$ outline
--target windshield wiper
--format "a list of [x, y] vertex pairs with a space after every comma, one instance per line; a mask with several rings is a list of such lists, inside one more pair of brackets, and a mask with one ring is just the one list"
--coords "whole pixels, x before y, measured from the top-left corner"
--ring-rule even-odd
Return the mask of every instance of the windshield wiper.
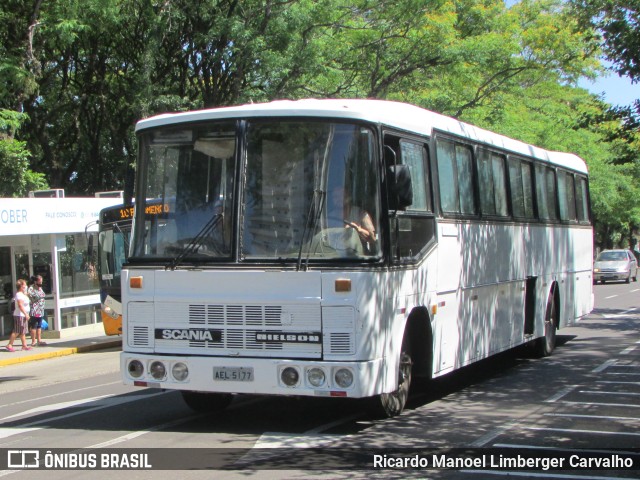
[[204, 238], [211, 234], [218, 224], [220, 224], [225, 214], [219, 213], [213, 216], [190, 242], [181, 252], [181, 253], [166, 266], [164, 270], [174, 270], [182, 261], [187, 255], [196, 252], [201, 243]]
[[[315, 189], [314, 192], [309, 212], [301, 238], [301, 242], [297, 262], [297, 271], [300, 271], [302, 262], [303, 249], [305, 244], [306, 237], [308, 232], [313, 236], [322, 211], [322, 207], [324, 203], [324, 199], [326, 192], [320, 189]], [[312, 245], [311, 238], [309, 238], [306, 260], [305, 269], [307, 269]]]

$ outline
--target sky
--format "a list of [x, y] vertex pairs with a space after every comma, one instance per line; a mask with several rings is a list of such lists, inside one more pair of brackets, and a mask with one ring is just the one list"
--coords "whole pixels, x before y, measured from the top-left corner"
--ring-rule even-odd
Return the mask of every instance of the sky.
[[640, 83], [632, 85], [629, 77], [620, 77], [615, 73], [609, 73], [608, 75], [599, 77], [595, 82], [584, 80], [580, 81], [579, 86], [586, 89], [592, 93], [599, 95], [603, 94], [606, 102], [616, 106], [627, 106], [632, 104], [634, 100], [640, 100]]

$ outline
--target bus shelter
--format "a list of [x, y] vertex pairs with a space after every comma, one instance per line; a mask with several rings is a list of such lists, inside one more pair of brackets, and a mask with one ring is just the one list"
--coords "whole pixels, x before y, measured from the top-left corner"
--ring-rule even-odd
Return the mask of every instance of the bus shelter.
[[46, 318], [50, 333], [46, 336], [57, 338], [86, 333], [102, 333], [100, 309], [99, 284], [95, 268], [97, 249], [97, 220], [101, 209], [122, 202], [120, 198], [0, 198], [0, 337], [9, 336], [12, 328], [12, 314], [9, 310], [12, 296], [15, 292], [15, 284], [18, 279], [30, 280], [33, 275], [43, 276], [43, 288], [46, 294]]

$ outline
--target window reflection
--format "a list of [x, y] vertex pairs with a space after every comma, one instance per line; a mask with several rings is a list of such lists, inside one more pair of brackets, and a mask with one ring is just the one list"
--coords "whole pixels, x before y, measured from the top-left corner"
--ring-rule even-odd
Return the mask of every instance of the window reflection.
[[[58, 251], [58, 260], [60, 267], [60, 298], [77, 297], [99, 293], [99, 286], [95, 267], [97, 259], [89, 257], [88, 240], [84, 233], [78, 234], [66, 235], [64, 243], [65, 249]], [[92, 241], [97, 245], [97, 238]], [[91, 234], [95, 237], [97, 234]]]

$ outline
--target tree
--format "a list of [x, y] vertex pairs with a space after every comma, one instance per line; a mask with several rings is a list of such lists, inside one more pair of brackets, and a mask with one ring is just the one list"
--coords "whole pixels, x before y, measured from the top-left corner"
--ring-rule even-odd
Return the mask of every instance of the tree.
[[37, 0], [30, 4], [13, 0], [0, 11], [0, 68], [0, 197], [24, 196], [29, 190], [47, 188], [47, 183], [44, 176], [31, 171], [29, 167], [30, 151], [26, 148], [26, 143], [15, 138], [16, 134], [28, 118], [23, 113], [23, 101], [37, 90], [39, 66], [33, 55], [33, 36], [38, 24], [41, 0]]
[[14, 133], [20, 126], [26, 116], [9, 110], [0, 110], [0, 197], [18, 197], [25, 196], [29, 190], [47, 189], [47, 185], [44, 175], [32, 172], [29, 168], [30, 153], [26, 148], [25, 143], [15, 139]]
[[500, 116], [502, 107], [501, 97], [503, 93], [515, 92], [519, 93], [540, 84], [575, 84], [581, 76], [592, 75], [598, 66], [596, 45], [590, 42], [585, 34], [576, 33], [576, 24], [561, 3], [554, 0], [521, 1], [508, 8], [500, 1], [487, 1], [461, 0], [456, 3], [456, 28], [458, 35], [452, 56], [457, 60], [449, 66], [440, 69], [423, 83], [419, 98], [411, 100], [437, 111], [456, 117], [474, 116], [473, 111], [479, 109], [489, 113], [485, 107], [490, 106], [491, 114]]
[[595, 33], [594, 38], [601, 42], [606, 58], [614, 64], [619, 75], [628, 75], [635, 83], [640, 79], [640, 0], [573, 0], [572, 3], [578, 18], [583, 26], [589, 29], [593, 29]]
[[[593, 39], [601, 44], [605, 58], [613, 64], [613, 70], [618, 74], [628, 76], [633, 83], [638, 83], [640, 79], [640, 0], [572, 0], [573, 11], [582, 28], [594, 32]], [[615, 107], [610, 108], [606, 114], [609, 119], [619, 119], [620, 125], [616, 137], [632, 142], [634, 137], [640, 129], [640, 99], [636, 99], [632, 105]]]

